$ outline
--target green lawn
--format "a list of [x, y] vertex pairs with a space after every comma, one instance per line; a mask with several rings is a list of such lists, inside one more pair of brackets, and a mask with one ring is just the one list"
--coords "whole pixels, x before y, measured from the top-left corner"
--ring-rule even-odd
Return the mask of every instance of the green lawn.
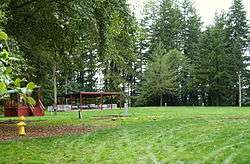
[[[250, 163], [250, 108], [235, 108], [225, 107], [217, 108], [170, 107], [166, 108], [134, 108], [130, 110], [131, 117], [114, 121], [110, 119], [95, 119], [93, 116], [101, 115], [122, 114], [121, 110], [106, 111], [84, 112], [84, 119], [81, 120], [77, 119], [77, 113], [60, 113], [56, 116], [52, 116], [49, 112], [46, 117], [36, 118], [28, 118], [28, 120], [44, 120], [44, 121], [32, 123], [38, 126], [43, 126], [61, 124], [78, 125], [83, 124], [98, 127], [103, 127], [103, 129], [90, 133], [78, 135], [69, 135], [58, 137], [43, 138], [27, 140], [27, 139], [0, 142], [0, 163], [86, 163], [170, 163]], [[7, 119], [0, 116], [0, 122]]]

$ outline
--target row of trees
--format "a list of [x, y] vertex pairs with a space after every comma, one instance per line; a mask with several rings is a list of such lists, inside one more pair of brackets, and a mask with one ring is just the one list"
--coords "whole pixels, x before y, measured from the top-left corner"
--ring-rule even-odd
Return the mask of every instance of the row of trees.
[[[22, 70], [19, 75], [40, 85], [44, 88], [45, 99], [49, 105], [53, 99], [52, 95], [54, 95], [54, 100], [56, 103], [57, 92], [62, 94], [79, 90], [93, 91], [98, 88], [96, 86], [96, 80], [97, 71], [104, 75], [104, 90], [121, 91], [120, 84], [123, 84], [131, 76], [132, 64], [135, 59], [134, 51], [136, 26], [135, 20], [130, 11], [126, 1], [120, 0], [103, 1], [103, 0], [80, 1], [76, 0], [67, 0], [62, 2], [57, 0], [47, 0], [43, 1], [37, 0], [24, 0], [18, 1], [7, 0], [1, 2], [1, 11], [7, 20], [1, 23], [5, 30], [13, 39], [13, 49], [18, 48], [18, 52], [23, 59], [23, 63], [18, 67]], [[54, 94], [51, 93], [54, 89]], [[14, 44], [16, 41], [18, 45]]]
[[[9, 46], [13, 53], [20, 59], [15, 66], [16, 78], [20, 76], [41, 86], [44, 90], [44, 96], [47, 104], [56, 103], [57, 93], [62, 94], [78, 91], [94, 91], [98, 90], [113, 91], [124, 91], [130, 98], [131, 105], [156, 105], [166, 103], [170, 105], [199, 105], [203, 103], [207, 105], [237, 105], [239, 101], [238, 80], [241, 75], [245, 93], [244, 101], [248, 95], [249, 87], [247, 65], [248, 58], [244, 54], [249, 43], [249, 30], [245, 12], [241, 0], [235, 0], [227, 13], [216, 14], [214, 24], [204, 29], [200, 18], [192, 4], [189, 0], [176, 1], [170, 0], [156, 1], [150, 0], [145, 5], [144, 18], [137, 21], [125, 0], [90, 0], [86, 1], [74, 0], [66, 0], [62, 1], [56, 0], [2, 0], [0, 4], [0, 28], [10, 35]], [[99, 86], [98, 80], [103, 84]]]
[[[213, 24], [203, 29], [201, 20], [196, 11], [188, 0], [184, 0], [180, 3], [175, 1], [166, 0], [158, 4], [151, 2], [149, 7], [154, 9], [148, 14], [150, 19], [143, 19], [142, 28], [146, 31], [148, 39], [147, 44], [143, 44], [144, 51], [147, 51], [146, 56], [149, 57], [146, 61], [152, 64], [147, 68], [144, 79], [142, 83], [141, 97], [142, 104], [149, 104], [156, 105], [157, 101], [162, 103], [161, 96], [169, 105], [239, 105], [239, 76], [242, 81], [244, 87], [243, 89], [245, 96], [243, 101], [247, 101], [247, 92], [249, 92], [249, 72], [247, 69], [247, 64], [250, 60], [245, 55], [249, 42], [249, 29], [248, 22], [246, 18], [246, 13], [241, 0], [234, 0], [228, 12], [216, 13]], [[169, 68], [164, 68], [159, 61], [170, 67], [172, 66], [172, 73], [165, 74]], [[175, 54], [172, 60], [166, 59], [171, 57], [174, 49]], [[157, 68], [159, 72], [155, 71]], [[144, 87], [148, 88], [147, 91]], [[169, 56], [166, 58], [163, 56]], [[175, 86], [172, 85], [174, 82]]]

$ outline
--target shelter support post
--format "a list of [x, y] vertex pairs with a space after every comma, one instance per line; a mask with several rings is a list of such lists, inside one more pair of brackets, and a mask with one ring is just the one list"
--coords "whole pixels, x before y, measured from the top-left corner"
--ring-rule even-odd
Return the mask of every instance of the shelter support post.
[[112, 107], [113, 105], [112, 98], [112, 94], [110, 97], [111, 109], [114, 107]]
[[83, 98], [81, 94], [80, 95], [80, 109], [83, 105]]
[[81, 114], [82, 110], [83, 103], [82, 100], [82, 95], [80, 93], [80, 100], [79, 113], [79, 119], [82, 119], [82, 112]]
[[70, 99], [71, 109], [72, 111], [72, 96], [71, 94]]
[[122, 97], [120, 95], [119, 97], [120, 109], [122, 108], [122, 101], [121, 103]]
[[103, 95], [101, 95], [101, 110], [103, 110]]

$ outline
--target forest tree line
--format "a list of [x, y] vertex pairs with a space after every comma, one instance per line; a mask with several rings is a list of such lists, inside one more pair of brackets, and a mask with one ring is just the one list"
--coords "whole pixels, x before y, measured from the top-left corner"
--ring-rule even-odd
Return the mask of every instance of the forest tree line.
[[[239, 80], [242, 84], [242, 103], [246, 105], [250, 102], [249, 72], [248, 68], [249, 60], [247, 53], [250, 39], [249, 34], [249, 26], [242, 0], [234, 0], [228, 10], [216, 14], [212, 25], [205, 27], [199, 15], [190, 0], [164, 0], [160, 1], [148, 0], [144, 9], [143, 18], [137, 19], [125, 0], [88, 0], [83, 1], [75, 0], [1, 0], [0, 5], [0, 29], [9, 35], [8, 43], [13, 56], [19, 59], [15, 63], [15, 77], [22, 77], [42, 87], [46, 105], [52, 104], [54, 97], [72, 92], [83, 91], [116, 91], [123, 92], [129, 98], [131, 106], [161, 105], [165, 104], [172, 105], [239, 105]], [[97, 85], [101, 76], [102, 86]], [[7, 45], [2, 42], [2, 50]]]

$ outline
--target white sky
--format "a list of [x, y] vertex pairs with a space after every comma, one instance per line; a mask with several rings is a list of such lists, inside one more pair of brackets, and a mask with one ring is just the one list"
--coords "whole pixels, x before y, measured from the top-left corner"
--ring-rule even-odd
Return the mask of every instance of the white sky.
[[[208, 25], [212, 23], [213, 21], [214, 16], [217, 10], [218, 12], [222, 10], [223, 10], [227, 11], [230, 6], [231, 6], [232, 0], [190, 0], [194, 2], [194, 6], [197, 10], [197, 11], [202, 18], [202, 20], [204, 23], [204, 25]], [[148, 0], [128, 0], [130, 5], [131, 3], [137, 16], [140, 16], [140, 12], [142, 11], [143, 7], [143, 3], [147, 1]], [[250, 21], [250, 0], [243, 0], [244, 5], [247, 12], [247, 19], [249, 19]]]

